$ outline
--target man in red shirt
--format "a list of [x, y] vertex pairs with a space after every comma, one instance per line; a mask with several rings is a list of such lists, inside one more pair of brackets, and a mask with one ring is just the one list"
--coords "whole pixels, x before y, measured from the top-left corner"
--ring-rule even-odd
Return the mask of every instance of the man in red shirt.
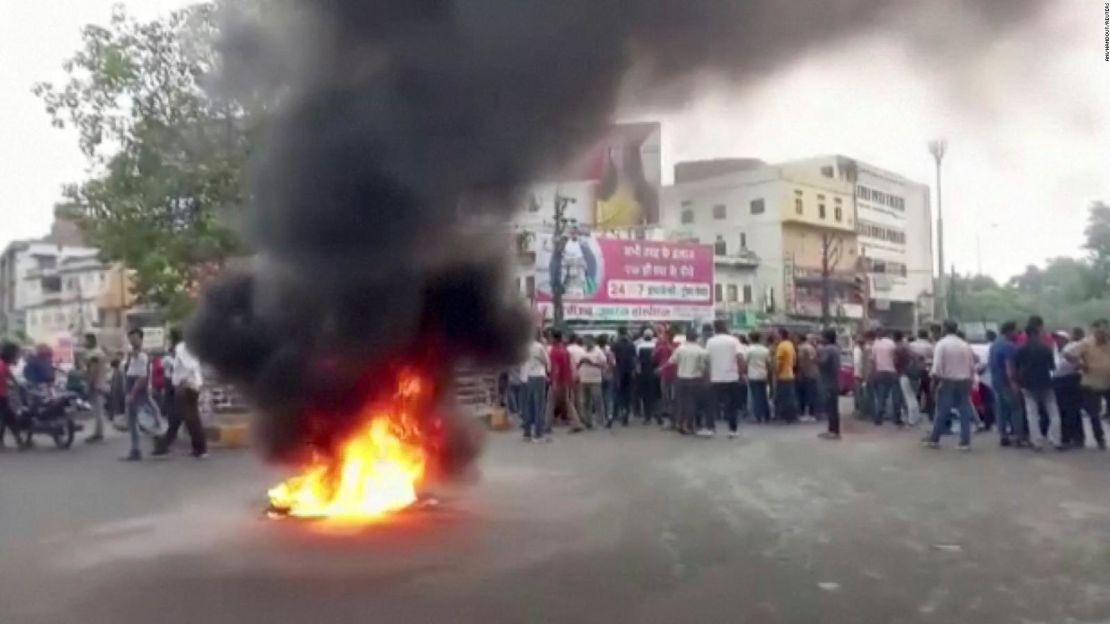
[[661, 412], [672, 424], [675, 414], [674, 389], [677, 376], [677, 365], [669, 362], [674, 349], [670, 333], [665, 331], [660, 334], [660, 339], [657, 341], [653, 356], [655, 366], [660, 378], [661, 396]]
[[0, 445], [3, 447], [5, 432], [10, 429], [18, 444], [18, 428], [13, 404], [17, 394], [16, 383], [12, 369], [20, 354], [20, 348], [12, 342], [3, 342], [0, 346]]
[[549, 357], [551, 365], [550, 394], [547, 402], [546, 419], [549, 426], [552, 422], [553, 415], [559, 406], [563, 406], [571, 425], [571, 433], [581, 432], [584, 428], [577, 412], [573, 398], [573, 393], [575, 377], [570, 355], [562, 341], [562, 333], [559, 329], [551, 332], [552, 342]]

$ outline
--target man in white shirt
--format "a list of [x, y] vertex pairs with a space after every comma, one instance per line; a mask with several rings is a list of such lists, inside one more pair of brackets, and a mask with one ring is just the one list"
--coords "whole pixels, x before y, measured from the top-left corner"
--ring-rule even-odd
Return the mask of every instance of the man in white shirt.
[[[607, 366], [607, 357], [604, 351], [597, 346], [592, 336], [585, 336], [585, 346], [575, 365], [578, 377], [579, 413], [587, 427], [593, 428], [594, 424], [601, 425], [604, 417], [602, 386], [604, 372]], [[575, 358], [572, 353], [572, 363]]]
[[142, 349], [143, 337], [143, 329], [136, 328], [127, 333], [131, 348], [124, 365], [125, 385], [125, 402], [131, 447], [128, 455], [122, 458], [125, 461], [136, 462], [142, 459], [140, 447], [139, 412], [143, 408], [156, 413], [156, 408], [150, 395], [150, 360], [148, 354]]
[[770, 407], [768, 389], [768, 377], [771, 354], [767, 344], [770, 338], [753, 331], [750, 336], [750, 343], [746, 355], [747, 373], [752, 412], [757, 422], [764, 423], [770, 420]]
[[896, 364], [897, 345], [886, 330], [881, 330], [878, 337], [872, 345], [872, 364], [874, 373], [871, 378], [874, 390], [874, 424], [878, 426], [882, 425], [884, 421], [884, 414], [889, 404], [891, 413], [891, 420], [900, 426], [902, 425], [899, 381]]
[[529, 347], [527, 357], [522, 366], [522, 375], [526, 378], [523, 407], [523, 436], [525, 441], [543, 442], [546, 428], [545, 416], [546, 406], [547, 381], [550, 369], [550, 360], [546, 346], [541, 342], [537, 331], [537, 335]]
[[180, 329], [174, 327], [169, 334], [173, 346], [170, 382], [173, 389], [174, 408], [169, 411], [169, 423], [165, 435], [157, 438], [152, 457], [167, 457], [171, 448], [176, 441], [181, 425], [184, 424], [189, 434], [192, 447], [191, 457], [202, 459], [207, 456], [206, 436], [199, 416], [199, 398], [203, 383], [203, 374], [201, 364], [190, 351], [183, 341]]
[[736, 438], [738, 427], [741, 343], [737, 338], [728, 333], [726, 321], [716, 321], [714, 325], [715, 335], [708, 340], [706, 346], [709, 362], [709, 371], [712, 400], [709, 419], [698, 435], [712, 436], [715, 431], [717, 418], [722, 417], [728, 422], [730, 438]]
[[970, 424], [973, 418], [973, 409], [970, 396], [971, 386], [974, 373], [974, 355], [969, 345], [957, 335], [958, 327], [955, 321], [946, 320], [943, 329], [945, 336], [937, 342], [934, 353], [932, 368], [932, 376], [937, 386], [936, 412], [934, 416], [934, 426], [931, 434], [924, 442], [925, 446], [932, 448], [939, 448], [939, 441], [942, 434], [948, 426], [949, 415], [953, 409], [957, 410], [960, 418], [960, 450], [970, 450]]
[[669, 363], [677, 366], [677, 376], [675, 389], [676, 401], [676, 426], [679, 432], [685, 435], [694, 433], [697, 423], [698, 400], [703, 388], [704, 378], [707, 361], [706, 349], [698, 343], [696, 330], [688, 329], [685, 341], [672, 352]]

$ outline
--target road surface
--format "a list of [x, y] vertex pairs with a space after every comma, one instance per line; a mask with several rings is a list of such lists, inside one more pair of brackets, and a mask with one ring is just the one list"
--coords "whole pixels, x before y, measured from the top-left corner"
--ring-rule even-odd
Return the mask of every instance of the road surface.
[[993, 436], [977, 436], [975, 452], [931, 451], [917, 447], [918, 433], [851, 422], [845, 441], [816, 441], [816, 426], [746, 428], [740, 441], [687, 439], [640, 427], [571, 437], [565, 434], [549, 445], [526, 445], [513, 434], [492, 434], [477, 483], [438, 491], [440, 503], [377, 526], [346, 530], [318, 523], [269, 520], [261, 513], [265, 489], [284, 474], [243, 451], [218, 451], [201, 463], [182, 456], [166, 462], [120, 463], [124, 440], [69, 451], [0, 452], [0, 623], [209, 624], [372, 622], [416, 623], [635, 622], [844, 622], [1110, 622], [1110, 456], [1093, 451], [1056, 455], [999, 449]]

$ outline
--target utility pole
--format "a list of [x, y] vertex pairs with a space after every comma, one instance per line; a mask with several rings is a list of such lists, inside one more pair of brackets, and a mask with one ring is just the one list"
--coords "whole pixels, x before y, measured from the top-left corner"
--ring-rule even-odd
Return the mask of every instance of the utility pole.
[[565, 273], [563, 262], [566, 243], [566, 222], [565, 213], [567, 205], [576, 202], [573, 198], [565, 197], [556, 192], [554, 200], [554, 221], [552, 265], [555, 269], [552, 273], [553, 322], [555, 327], [561, 327], [564, 322], [564, 304], [563, 299], [565, 291], [564, 279]]
[[941, 320], [946, 319], [948, 315], [947, 302], [947, 285], [944, 246], [944, 223], [943, 219], [941, 174], [942, 166], [942, 161], [945, 155], [947, 146], [946, 140], [938, 139], [929, 142], [929, 151], [933, 155], [936, 166], [936, 194], [937, 216], [937, 233], [938, 275], [936, 302], [938, 300], [938, 315]]

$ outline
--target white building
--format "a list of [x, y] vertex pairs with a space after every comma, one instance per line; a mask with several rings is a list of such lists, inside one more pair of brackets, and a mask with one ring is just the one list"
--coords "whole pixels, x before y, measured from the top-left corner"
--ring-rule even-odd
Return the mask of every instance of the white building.
[[99, 322], [98, 299], [106, 287], [108, 265], [100, 261], [95, 248], [60, 244], [44, 240], [12, 242], [0, 257], [0, 334], [24, 337], [33, 342], [54, 343], [59, 336], [77, 337], [81, 332], [92, 330]]
[[899, 327], [910, 327], [931, 314], [934, 284], [933, 234], [929, 187], [873, 165], [839, 155], [832, 155], [794, 162], [794, 166], [807, 166], [826, 175], [855, 182], [857, 244], [861, 270], [868, 275], [869, 318], [884, 324]]

